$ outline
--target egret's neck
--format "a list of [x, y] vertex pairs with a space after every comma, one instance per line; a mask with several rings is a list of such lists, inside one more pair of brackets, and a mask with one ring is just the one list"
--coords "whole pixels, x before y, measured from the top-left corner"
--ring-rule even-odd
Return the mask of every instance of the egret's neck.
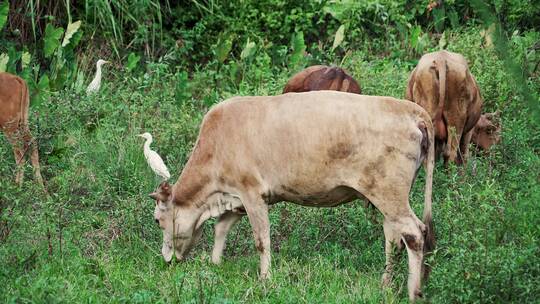
[[152, 138], [148, 138], [144, 144], [144, 149], [145, 153], [149, 151], [150, 151], [150, 144], [151, 144], [153, 140]]
[[95, 79], [101, 79], [101, 73], [102, 75], [101, 69], [101, 65], [97, 65], [95, 77]]

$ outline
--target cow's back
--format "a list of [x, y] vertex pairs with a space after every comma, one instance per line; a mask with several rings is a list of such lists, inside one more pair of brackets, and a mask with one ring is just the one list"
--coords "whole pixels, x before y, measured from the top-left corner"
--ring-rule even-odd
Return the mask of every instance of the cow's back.
[[414, 71], [414, 85], [411, 89], [412, 96], [406, 97], [422, 106], [431, 116], [434, 120], [439, 103], [438, 97], [439, 95], [439, 76], [436, 67], [436, 61], [445, 61], [447, 69], [446, 80], [445, 99], [450, 102], [444, 102], [443, 112], [452, 111], [453, 101], [459, 99], [460, 95], [462, 91], [461, 87], [466, 78], [468, 67], [466, 60], [459, 54], [446, 51], [439, 51], [423, 55]]
[[342, 68], [333, 66], [316, 65], [307, 68], [299, 72], [289, 79], [283, 90], [283, 93], [296, 92], [303, 92], [325, 90], [331, 90], [361, 94], [361, 90], [357, 81], [352, 77]]

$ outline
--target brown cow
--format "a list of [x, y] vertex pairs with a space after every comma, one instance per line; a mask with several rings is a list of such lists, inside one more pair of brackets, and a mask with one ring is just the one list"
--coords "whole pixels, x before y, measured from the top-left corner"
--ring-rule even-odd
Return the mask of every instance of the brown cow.
[[333, 90], [361, 94], [361, 90], [359, 85], [355, 79], [347, 74], [342, 68], [336, 67], [332, 67], [321, 65], [316, 65], [307, 68], [299, 72], [289, 79], [283, 90], [283, 93], [294, 92], [303, 92], [323, 90]]
[[501, 127], [499, 115], [498, 111], [495, 112], [482, 114], [479, 119], [473, 130], [472, 141], [475, 145], [485, 151], [489, 151], [490, 148], [495, 144], [499, 143], [501, 138], [500, 134], [501, 132]]
[[[390, 284], [393, 265], [393, 247], [406, 248], [409, 262], [408, 290], [410, 299], [415, 300], [420, 294], [423, 259], [424, 253], [433, 249], [435, 240], [431, 216], [431, 201], [434, 155], [434, 132], [429, 114], [415, 103], [388, 97], [367, 96], [331, 91], [320, 91], [264, 97], [234, 97], [213, 107], [204, 117], [194, 149], [177, 182], [172, 186], [165, 182], [150, 196], [157, 201], [153, 216], [163, 230], [162, 255], [169, 262], [175, 253], [177, 259], [182, 259], [201, 235], [203, 223], [211, 217], [217, 217], [216, 236], [224, 239], [228, 231], [238, 218], [237, 210], [244, 209], [252, 226], [256, 247], [260, 255], [260, 277], [269, 277], [270, 263], [270, 229], [267, 206], [282, 201], [288, 201], [307, 206], [332, 207], [360, 198], [370, 200], [384, 216], [384, 226], [386, 257], [386, 270], [383, 276], [383, 283]], [[423, 222], [418, 219], [409, 205], [409, 192], [423, 161], [426, 167], [425, 201]]]
[[446, 165], [449, 161], [459, 163], [463, 163], [468, 156], [468, 146], [470, 142], [474, 127], [479, 119], [483, 102], [475, 79], [469, 70], [467, 62], [461, 54], [445, 51], [424, 54], [410, 76], [406, 92], [406, 99], [416, 102], [431, 114], [435, 131], [437, 156], [442, 152]]
[[36, 180], [43, 186], [43, 180], [40, 171], [39, 158], [37, 146], [36, 142], [34, 141], [30, 132], [28, 120], [29, 98], [28, 87], [24, 80], [14, 75], [7, 73], [0, 73], [0, 129], [4, 134], [13, 147], [17, 168], [16, 179], [16, 183], [22, 184], [24, 172], [25, 155], [29, 148], [32, 147], [31, 156], [31, 160]]

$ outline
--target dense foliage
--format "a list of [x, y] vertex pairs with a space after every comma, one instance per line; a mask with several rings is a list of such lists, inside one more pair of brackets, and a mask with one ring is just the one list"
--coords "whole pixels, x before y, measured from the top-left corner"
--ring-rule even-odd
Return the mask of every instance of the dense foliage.
[[[540, 130], [536, 113], [539, 90], [540, 7], [536, 1], [491, 1], [488, 13], [501, 23], [502, 36], [491, 38], [495, 32], [473, 1], [321, 1], [180, 1], [132, 1], [8, 1], [0, 1], [0, 68], [23, 76], [32, 86], [31, 128], [38, 141], [49, 196], [32, 183], [28, 167], [26, 183], [20, 188], [13, 183], [14, 161], [8, 141], [0, 135], [0, 185], [0, 300], [6, 302], [270, 302], [370, 302], [406, 302], [406, 259], [401, 256], [394, 289], [380, 290], [380, 276], [384, 267], [382, 217], [373, 220], [360, 201], [332, 209], [317, 209], [281, 204], [271, 210], [273, 258], [273, 279], [260, 283], [257, 278], [258, 259], [247, 220], [243, 220], [230, 234], [224, 265], [212, 266], [208, 253], [213, 242], [212, 223], [205, 226], [205, 236], [187, 262], [166, 265], [159, 254], [161, 235], [152, 218], [153, 204], [146, 196], [157, 184], [142, 155], [142, 140], [136, 135], [149, 130], [155, 137], [154, 147], [164, 158], [176, 181], [197, 136], [198, 126], [208, 107], [232, 95], [278, 95], [286, 81], [296, 70], [313, 63], [338, 64], [346, 68], [360, 83], [365, 94], [403, 97], [408, 75], [422, 53], [444, 48], [464, 54], [483, 92], [485, 111], [502, 111], [503, 141], [487, 155], [475, 153], [465, 169], [437, 166], [434, 187], [434, 210], [438, 247], [430, 262], [435, 266], [424, 291], [428, 301], [436, 303], [537, 302], [540, 273], [540, 185]], [[86, 96], [83, 90], [93, 76], [95, 59], [106, 58], [115, 62], [113, 68], [105, 67], [104, 85], [98, 95]], [[423, 179], [421, 174], [411, 193], [411, 202], [418, 215], [422, 211]]]

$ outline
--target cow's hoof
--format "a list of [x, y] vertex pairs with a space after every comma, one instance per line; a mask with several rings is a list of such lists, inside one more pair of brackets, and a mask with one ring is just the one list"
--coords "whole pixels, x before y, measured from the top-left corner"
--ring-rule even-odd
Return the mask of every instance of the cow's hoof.
[[211, 259], [212, 263], [216, 265], [220, 265], [221, 263], [221, 257], [214, 257], [214, 255]]
[[259, 280], [264, 281], [270, 279], [270, 275], [267, 271], [266, 273], [261, 273], [259, 276]]

